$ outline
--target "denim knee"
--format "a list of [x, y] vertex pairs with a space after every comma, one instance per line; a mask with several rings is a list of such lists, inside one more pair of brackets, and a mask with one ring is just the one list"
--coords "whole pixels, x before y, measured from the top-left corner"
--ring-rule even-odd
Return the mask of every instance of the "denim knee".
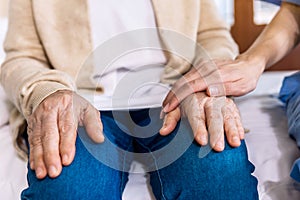
[[48, 176], [42, 180], [36, 179], [35, 172], [28, 167], [28, 175], [27, 175], [29, 187], [22, 192], [21, 199], [38, 199], [36, 200], [45, 199], [72, 200], [75, 199], [94, 199], [121, 200], [122, 193], [125, 185], [128, 179], [128, 173], [118, 171], [103, 164], [93, 157], [86, 149], [79, 138], [77, 138], [76, 145], [76, 155], [74, 160], [70, 166], [64, 167], [60, 176], [53, 179]]
[[241, 146], [238, 148], [232, 148], [226, 143], [225, 151], [218, 153], [212, 150], [203, 158], [199, 157], [200, 146], [194, 142], [180, 158], [168, 166], [155, 172], [150, 172], [150, 181], [153, 188], [153, 191], [157, 199], [187, 199], [220, 200], [254, 200], [258, 199], [257, 186], [257, 181], [255, 177], [251, 175], [254, 171], [254, 167], [248, 160], [246, 145], [243, 140]]

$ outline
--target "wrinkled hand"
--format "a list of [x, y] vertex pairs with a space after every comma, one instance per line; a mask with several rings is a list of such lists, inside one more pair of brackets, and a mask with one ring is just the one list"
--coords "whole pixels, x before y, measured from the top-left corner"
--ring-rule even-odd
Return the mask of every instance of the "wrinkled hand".
[[177, 107], [181, 101], [189, 95], [196, 92], [203, 91], [207, 90], [207, 94], [211, 96], [229, 96], [227, 95], [239, 96], [243, 95], [255, 89], [258, 80], [264, 69], [264, 65], [259, 65], [256, 61], [249, 59], [245, 56], [241, 56], [235, 60], [219, 60], [203, 62], [199, 65], [192, 69], [175, 83], [171, 90], [168, 94], [163, 103], [164, 109], [165, 112], [169, 112]]
[[46, 98], [42, 102], [28, 119], [28, 130], [27, 130], [30, 149], [30, 168], [36, 172], [36, 176], [40, 179], [45, 177], [47, 174], [53, 178], [60, 175], [63, 165], [67, 166], [73, 161], [75, 154], [75, 143], [77, 135], [77, 128], [78, 124], [81, 126], [85, 126], [86, 131], [93, 141], [100, 143], [104, 141], [104, 137], [102, 133], [102, 124], [99, 116], [99, 112], [88, 102], [83, 98], [71, 91], [62, 90], [54, 93]]
[[186, 116], [189, 122], [194, 134], [195, 140], [201, 145], [206, 145], [209, 141], [212, 148], [216, 151], [223, 151], [225, 146], [224, 139], [224, 129], [225, 131], [228, 143], [233, 147], [237, 147], [241, 144], [240, 140], [244, 138], [244, 130], [241, 121], [240, 115], [238, 109], [232, 99], [223, 97], [208, 97], [204, 92], [198, 93], [200, 92], [190, 95], [182, 102], [181, 106], [166, 114], [164, 120], [163, 128], [159, 131], [161, 135], [167, 135], [172, 132], [175, 128], [181, 116]]

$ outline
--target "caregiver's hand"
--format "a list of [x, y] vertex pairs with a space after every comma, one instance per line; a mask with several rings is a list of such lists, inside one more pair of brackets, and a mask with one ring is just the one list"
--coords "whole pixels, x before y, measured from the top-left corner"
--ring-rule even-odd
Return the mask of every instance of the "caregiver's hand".
[[224, 139], [224, 129], [226, 133], [227, 140], [232, 147], [238, 147], [240, 144], [240, 140], [244, 138], [244, 130], [241, 121], [240, 115], [238, 109], [232, 99], [227, 98], [223, 97], [208, 97], [204, 92], [200, 92], [190, 95], [182, 102], [181, 106], [166, 114], [164, 120], [163, 128], [159, 131], [161, 135], [167, 135], [173, 131], [182, 115], [187, 117], [193, 131], [195, 139], [200, 145], [206, 145], [209, 139], [210, 144], [212, 148], [216, 151], [223, 151], [225, 146]]
[[[205, 63], [205, 65], [200, 65], [192, 69], [175, 83], [171, 90], [168, 94], [163, 103], [164, 109], [165, 112], [169, 112], [177, 107], [181, 101], [189, 95], [196, 92], [201, 91], [207, 90], [207, 94], [211, 96], [226, 96], [230, 95], [235, 96], [240, 96], [246, 94], [250, 92], [256, 88], [257, 82], [260, 76], [264, 70], [264, 64], [260, 61], [253, 60], [244, 55], [239, 57], [235, 60], [217, 60]], [[213, 69], [210, 70], [206, 69], [209, 67]]]
[[72, 91], [62, 90], [63, 91], [58, 91], [44, 99], [42, 102], [28, 119], [28, 137], [30, 148], [30, 165], [31, 169], [35, 170], [37, 178], [41, 179], [48, 175], [53, 178], [59, 176], [62, 169], [62, 165], [69, 165], [73, 161], [75, 154], [75, 143], [77, 135], [77, 125], [85, 126], [86, 131], [93, 141], [100, 143], [104, 141], [104, 137], [102, 131], [102, 124], [99, 116], [99, 112], [87, 101]]

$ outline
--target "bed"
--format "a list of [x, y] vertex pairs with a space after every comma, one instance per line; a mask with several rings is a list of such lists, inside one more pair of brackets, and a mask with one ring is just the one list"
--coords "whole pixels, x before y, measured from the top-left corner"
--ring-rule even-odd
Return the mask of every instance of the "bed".
[[[286, 199], [293, 200], [300, 199], [300, 184], [293, 181], [289, 176], [290, 170], [293, 163], [296, 158], [300, 157], [300, 152], [295, 143], [288, 135], [287, 130], [287, 120], [285, 116], [284, 107], [277, 97], [283, 77], [294, 72], [291, 71], [281, 71], [279, 72], [267, 72], [263, 74], [255, 91], [243, 97], [237, 98], [235, 100], [241, 112], [244, 126], [251, 131], [246, 134], [246, 142], [248, 146], [250, 160], [256, 167], [254, 174], [258, 179], [259, 183], [258, 188], [260, 199], [265, 200], [278, 200]], [[8, 122], [8, 118], [9, 112], [7, 107], [6, 96], [0, 86], [0, 111], [1, 109], [0, 121], [0, 199], [5, 199], [12, 200], [20, 198], [20, 192], [27, 186], [26, 179], [26, 163], [18, 157], [12, 143], [12, 139]], [[147, 174], [135, 174], [131, 173], [123, 197], [124, 200], [154, 200], [151, 190], [148, 184], [149, 180]], [[132, 168], [141, 168], [140, 163], [133, 163]], [[0, 54], [0, 63], [3, 61], [4, 55], [1, 49]], [[1, 21], [0, 24], [6, 24], [6, 21]], [[0, 30], [0, 34], [4, 33], [4, 30]], [[4, 37], [1, 34], [0, 39]]]

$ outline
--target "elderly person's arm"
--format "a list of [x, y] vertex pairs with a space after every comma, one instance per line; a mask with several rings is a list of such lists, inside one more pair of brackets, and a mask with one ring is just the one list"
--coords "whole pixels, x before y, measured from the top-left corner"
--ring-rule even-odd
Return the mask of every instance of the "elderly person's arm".
[[36, 174], [38, 178], [44, 178], [48, 173], [50, 177], [55, 177], [59, 175], [63, 165], [69, 165], [73, 160], [75, 153], [75, 144], [77, 124], [86, 125], [87, 130], [95, 141], [102, 141], [103, 137], [101, 129], [101, 123], [99, 120], [99, 112], [86, 101], [75, 93], [76, 87], [73, 78], [61, 71], [53, 69], [47, 57], [36, 28], [32, 8], [32, 1], [26, 0], [11, 0], [10, 5], [8, 31], [4, 46], [7, 55], [6, 59], [1, 68], [1, 82], [9, 98], [23, 115], [27, 121], [28, 125], [28, 137], [30, 148], [30, 167], [36, 170]]

